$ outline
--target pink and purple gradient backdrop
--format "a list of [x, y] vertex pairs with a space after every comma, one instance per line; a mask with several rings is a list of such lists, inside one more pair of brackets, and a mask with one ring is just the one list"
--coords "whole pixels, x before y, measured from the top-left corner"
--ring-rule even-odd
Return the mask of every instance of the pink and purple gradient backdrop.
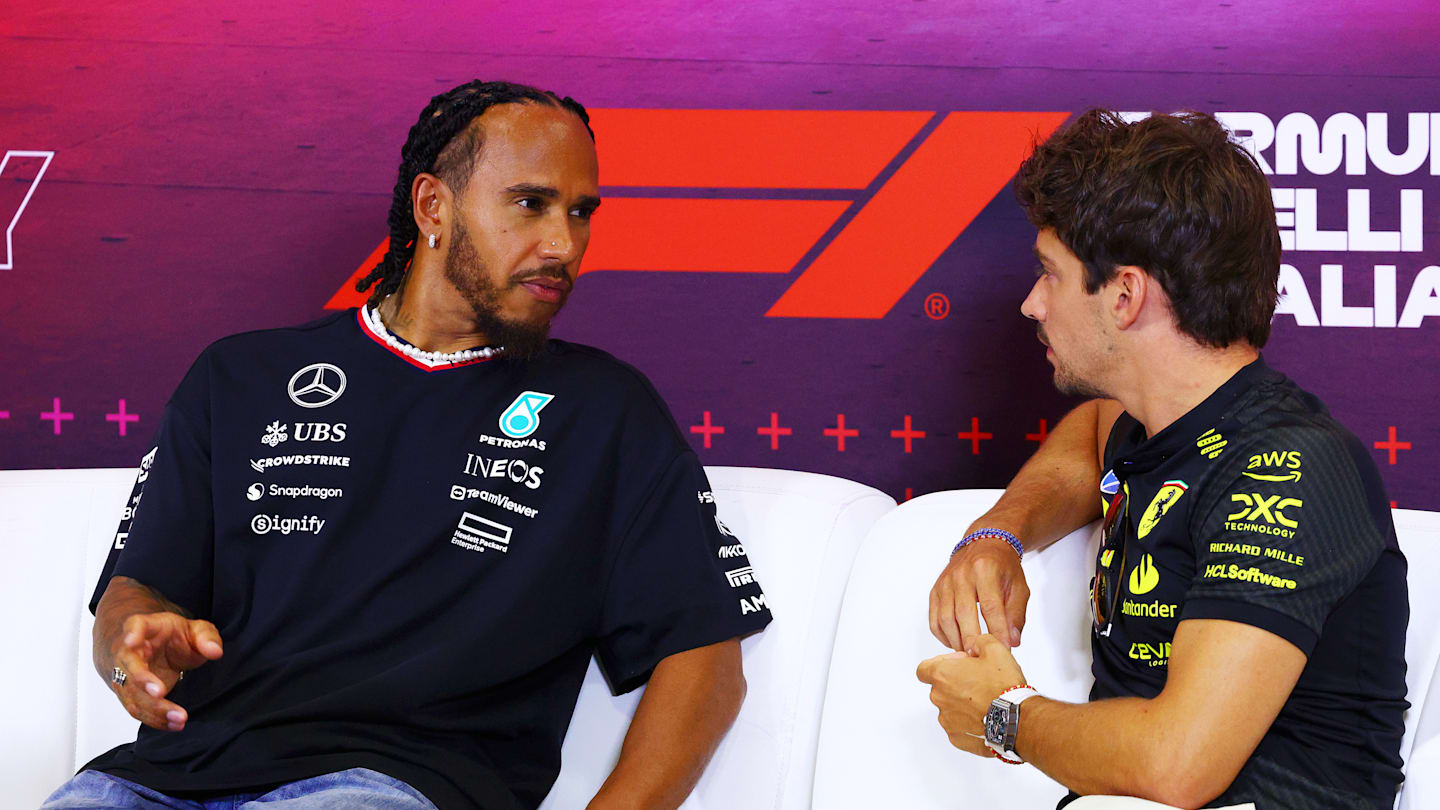
[[[1344, 5], [1294, 2], [1124, 3], [769, 2], [742, 4], [555, 2], [512, 4], [230, 2], [224, 4], [17, 0], [0, 19], [0, 149], [57, 153], [13, 233], [14, 270], [0, 270], [0, 413], [0, 468], [132, 466], [147, 448], [165, 400], [198, 350], [225, 333], [309, 321], [381, 239], [400, 144], [420, 107], [433, 94], [475, 77], [514, 79], [570, 94], [590, 107], [930, 110], [1194, 109], [1312, 114], [1440, 111], [1440, 12], [1421, 0]], [[884, 318], [870, 321], [763, 317], [797, 275], [598, 272], [584, 276], [555, 333], [608, 349], [650, 374], [684, 428], [707, 412], [728, 431], [699, 453], [706, 463], [790, 467], [848, 476], [901, 496], [955, 487], [1002, 486], [1034, 446], [1024, 435], [1067, 409], [1018, 305], [1031, 281], [1030, 227], [1003, 191]], [[1437, 318], [1416, 329], [1303, 328], [1281, 315], [1266, 358], [1321, 396], [1367, 445], [1384, 440], [1391, 424], [1412, 449], [1374, 455], [1399, 505], [1440, 510]], [[1401, 306], [1417, 271], [1440, 260], [1440, 183], [1424, 170], [1406, 178], [1284, 177], [1334, 196], [1361, 180], [1376, 190], [1423, 187], [1425, 250], [1419, 254], [1292, 254], [1318, 304], [1320, 261], [1346, 264], [1346, 304], [1369, 304], [1374, 263], [1396, 263]], [[0, 176], [0, 205], [9, 217], [28, 184], [22, 162]], [[793, 431], [774, 452], [757, 430], [774, 410]], [[908, 414], [926, 435], [909, 455], [891, 434]], [[974, 416], [993, 435], [975, 456], [958, 437]], [[841, 453], [824, 433], [840, 414], [859, 432]], [[57, 436], [40, 416], [57, 396], [74, 417]], [[953, 304], [945, 320], [926, 318], [922, 302], [937, 291]], [[106, 421], [122, 398], [139, 423]], [[1396, 219], [1393, 205], [1376, 204], [1376, 228]], [[1321, 227], [1343, 227], [1343, 211], [1326, 210]]]

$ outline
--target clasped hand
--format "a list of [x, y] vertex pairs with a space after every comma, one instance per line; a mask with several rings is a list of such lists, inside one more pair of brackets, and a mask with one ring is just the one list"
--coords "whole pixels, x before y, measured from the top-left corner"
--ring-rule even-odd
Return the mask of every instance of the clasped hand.
[[1023, 672], [1006, 644], [988, 633], [974, 639], [974, 654], [962, 652], [948, 653], [925, 660], [919, 666], [916, 673], [919, 680], [931, 686], [930, 700], [939, 710], [938, 720], [953, 745], [963, 751], [982, 756], [993, 756], [993, 752], [985, 745], [983, 721], [991, 702], [1008, 689], [1025, 683]]

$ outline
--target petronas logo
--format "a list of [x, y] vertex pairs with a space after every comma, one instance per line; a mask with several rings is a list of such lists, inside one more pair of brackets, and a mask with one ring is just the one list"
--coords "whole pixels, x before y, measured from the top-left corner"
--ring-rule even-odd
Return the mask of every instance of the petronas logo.
[[1150, 554], [1144, 554], [1140, 560], [1131, 572], [1128, 583], [1130, 593], [1137, 596], [1148, 593], [1157, 586], [1160, 578], [1159, 573]]
[[532, 391], [526, 391], [521, 393], [499, 418], [499, 427], [506, 436], [518, 439], [527, 437], [539, 427], [541, 410], [554, 399], [554, 395]]

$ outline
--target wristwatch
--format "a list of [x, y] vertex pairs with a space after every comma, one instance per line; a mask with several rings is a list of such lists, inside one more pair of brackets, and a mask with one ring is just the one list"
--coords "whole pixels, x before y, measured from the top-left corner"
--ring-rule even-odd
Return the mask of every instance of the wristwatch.
[[1018, 764], [1025, 761], [1014, 753], [1020, 715], [1020, 704], [1025, 700], [1039, 694], [1036, 690], [1025, 684], [1008, 689], [992, 701], [984, 719], [985, 744], [1003, 761]]

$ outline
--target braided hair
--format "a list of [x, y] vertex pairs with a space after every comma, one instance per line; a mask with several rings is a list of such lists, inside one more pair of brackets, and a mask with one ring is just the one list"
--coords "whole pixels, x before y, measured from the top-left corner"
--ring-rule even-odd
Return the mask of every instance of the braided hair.
[[387, 252], [374, 269], [356, 284], [356, 291], [364, 292], [374, 286], [369, 302], [373, 305], [398, 289], [411, 263], [419, 233], [412, 209], [411, 190], [416, 176], [423, 172], [432, 172], [442, 179], [458, 196], [463, 192], [480, 152], [484, 137], [479, 130], [470, 128], [470, 124], [493, 105], [511, 103], [537, 103], [570, 111], [583, 121], [593, 140], [594, 134], [585, 108], [571, 98], [528, 86], [503, 81], [487, 82], [475, 80], [433, 97], [421, 113], [401, 150], [401, 159], [388, 218], [389, 242]]

